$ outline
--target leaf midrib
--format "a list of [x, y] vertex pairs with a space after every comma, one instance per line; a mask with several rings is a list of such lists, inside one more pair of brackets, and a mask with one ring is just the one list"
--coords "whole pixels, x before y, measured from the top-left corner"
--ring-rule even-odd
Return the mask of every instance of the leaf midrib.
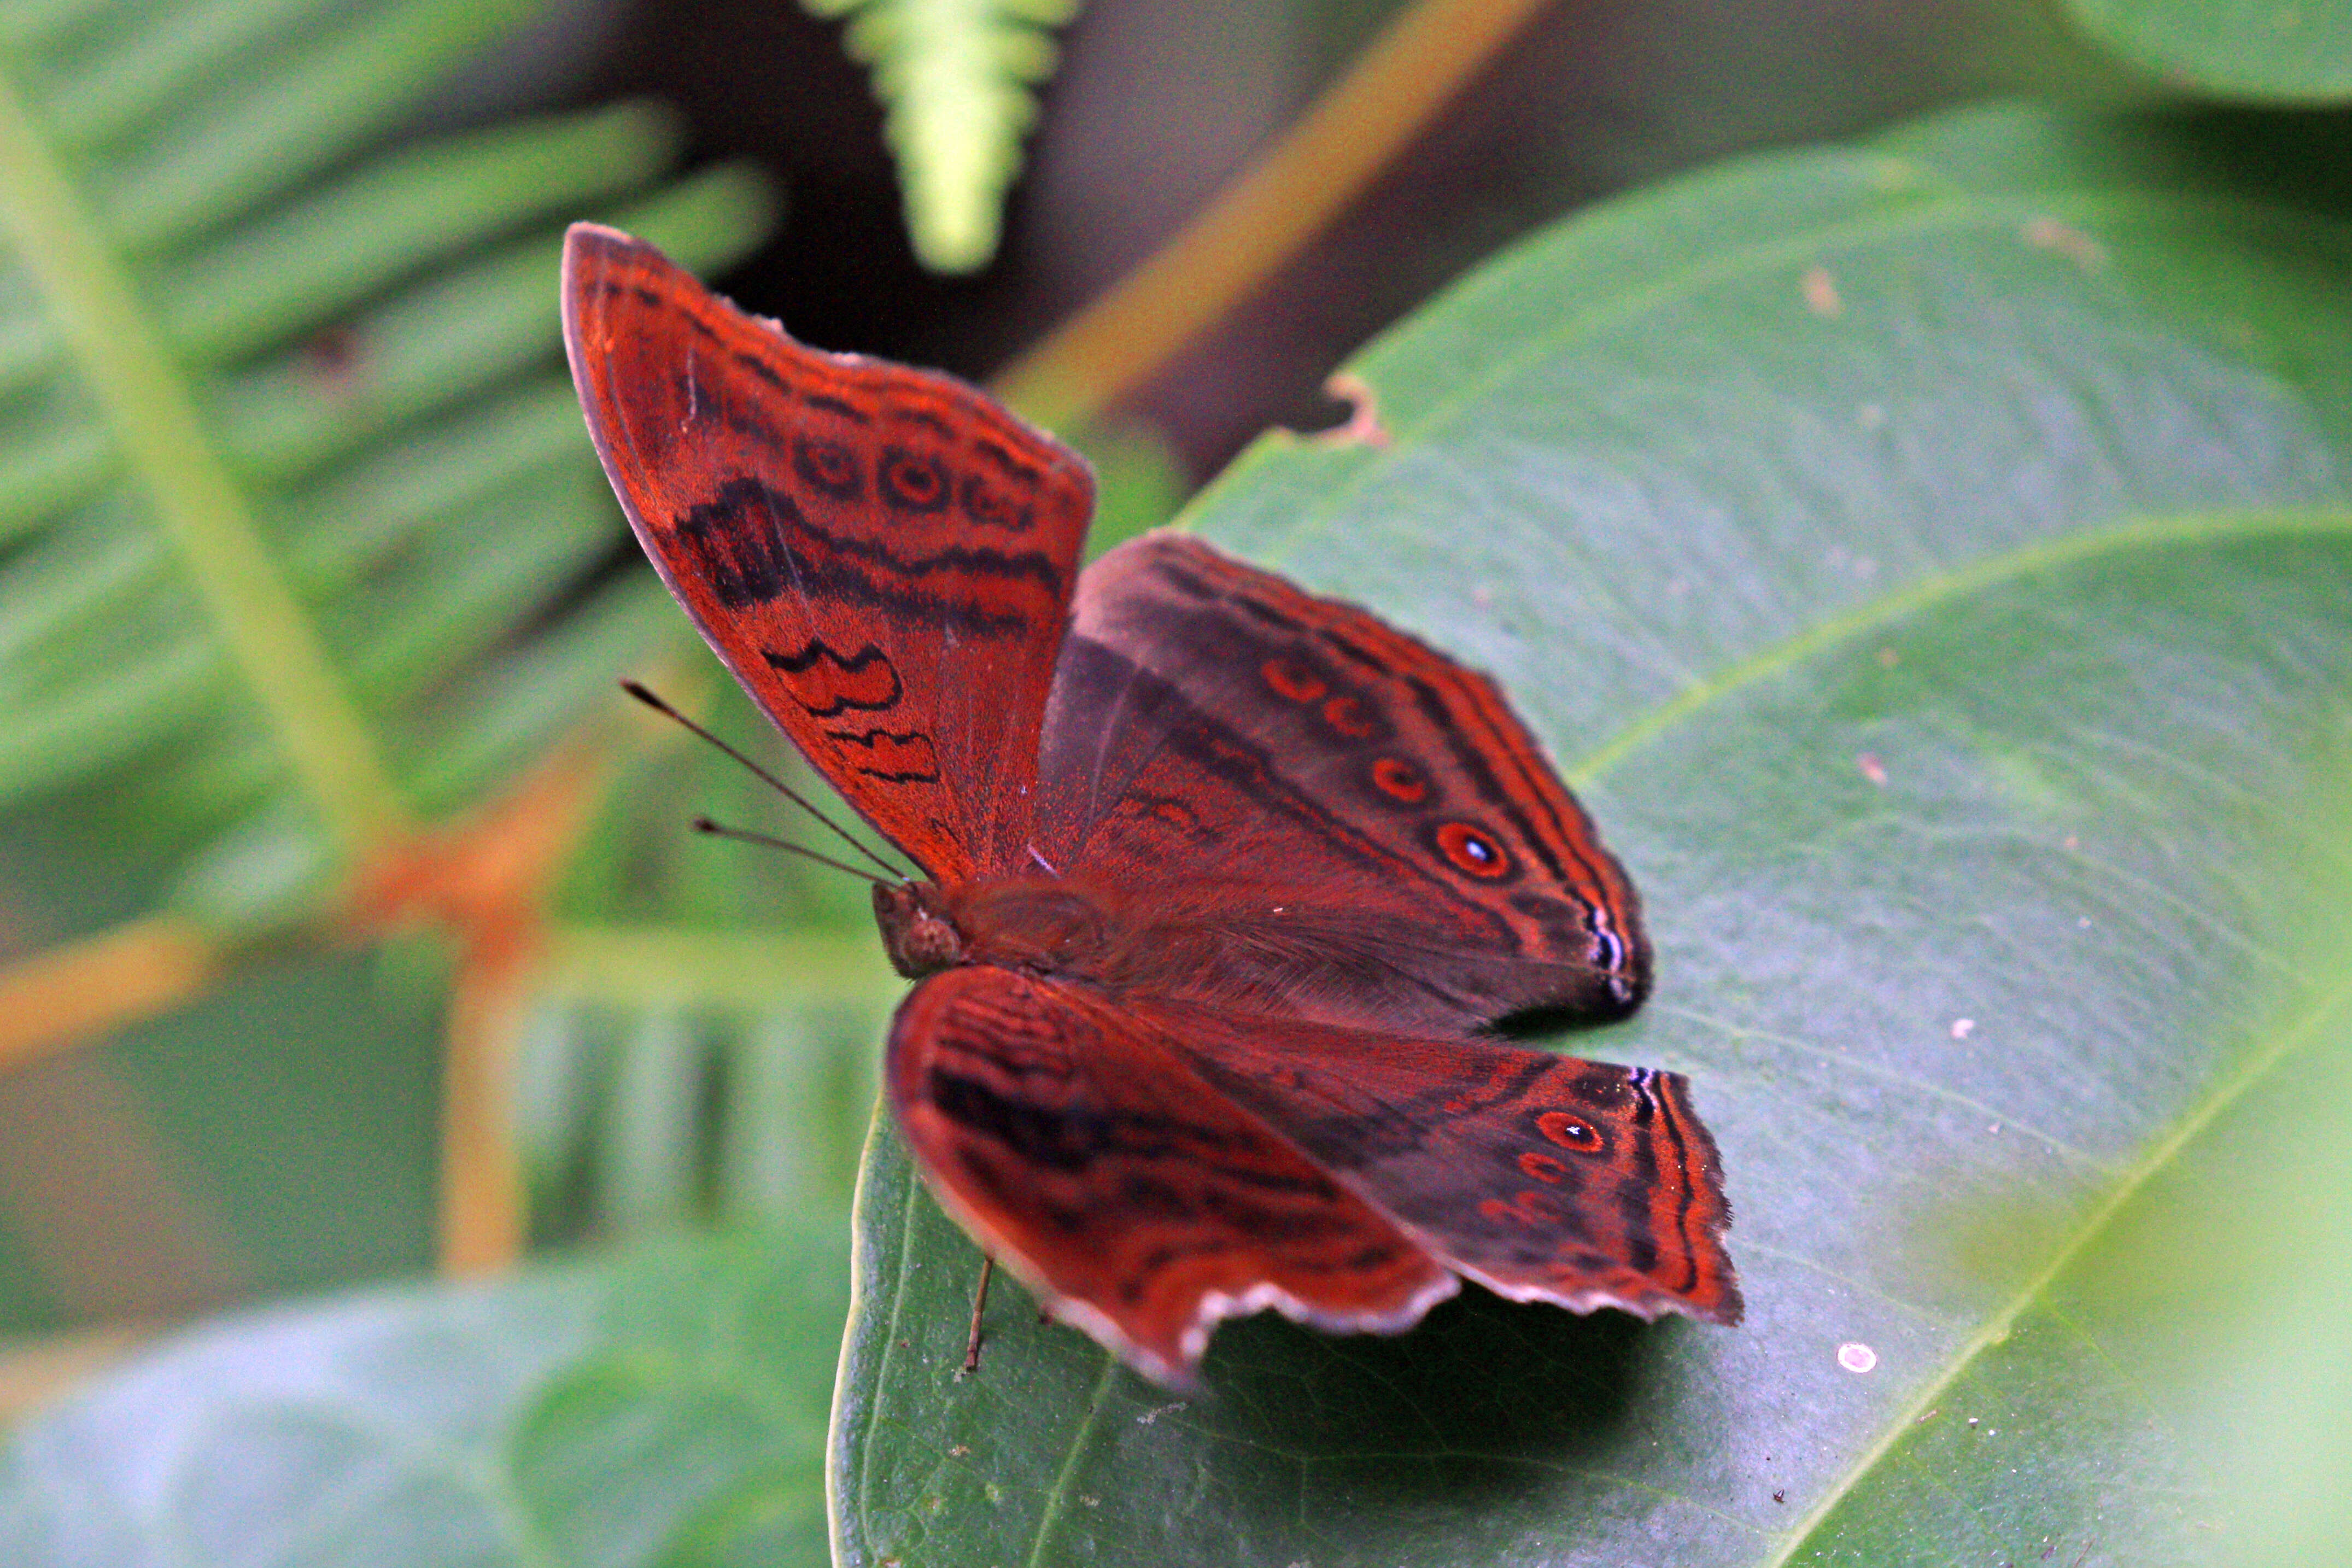
[[1756, 682], [1787, 670], [1827, 648], [1939, 604], [2010, 580], [2130, 549], [2218, 543], [2263, 536], [2352, 534], [2352, 502], [2336, 504], [2204, 511], [2143, 519], [2048, 539], [1927, 575], [1756, 651], [1679, 692], [1561, 771], [1571, 789], [1584, 788], [1629, 754], [1698, 711]]
[[[1565, 773], [1573, 787], [1582, 787], [1626, 755], [1729, 694], [1785, 670], [1833, 645], [1945, 601], [2006, 581], [2125, 550], [2208, 544], [2269, 535], [2352, 536], [2352, 508], [2314, 507], [2193, 513], [2150, 519], [2041, 542], [1928, 576], [1752, 654], [1679, 694], [1598, 747]], [[2289, 1058], [2352, 999], [2352, 979], [2346, 980], [2279, 1033], [2129, 1167], [2036, 1274], [1952, 1352], [1946, 1372], [1895, 1414], [1876, 1438], [1783, 1539], [1783, 1548], [1759, 1568], [1786, 1568], [1833, 1512], [1986, 1350], [2006, 1340], [2018, 1320], [2140, 1190], [2200, 1131]]]

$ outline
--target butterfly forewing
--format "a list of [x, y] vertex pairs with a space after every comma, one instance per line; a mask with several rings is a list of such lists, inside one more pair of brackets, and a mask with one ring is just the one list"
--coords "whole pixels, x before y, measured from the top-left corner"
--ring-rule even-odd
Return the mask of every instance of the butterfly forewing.
[[594, 443], [644, 548], [712, 647], [756, 700], [854, 806], [935, 879], [953, 881], [1021, 863], [1026, 846], [1037, 734], [1092, 497], [1091, 478], [1076, 456], [952, 378], [809, 349], [715, 296], [650, 247], [608, 229], [577, 225], [567, 238], [562, 297], [567, 349]]
[[1115, 883], [1149, 867], [1154, 906], [1171, 930], [1150, 948], [1167, 956], [1191, 949], [1183, 913], [1215, 910], [1225, 963], [1168, 962], [1164, 975], [1181, 993], [1231, 1001], [1253, 995], [1278, 1010], [1374, 1027], [1444, 1035], [1537, 1008], [1603, 1017], [1631, 1011], [1647, 988], [1648, 954], [1631, 884], [1493, 685], [1352, 605], [1319, 599], [1185, 537], [1160, 532], [1116, 549], [1084, 574], [1045, 729], [1044, 836], [1076, 875]]

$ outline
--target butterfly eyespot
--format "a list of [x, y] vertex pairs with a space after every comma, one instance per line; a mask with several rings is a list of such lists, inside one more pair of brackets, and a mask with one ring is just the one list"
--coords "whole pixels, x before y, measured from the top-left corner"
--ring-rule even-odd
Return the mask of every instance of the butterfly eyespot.
[[1309, 667], [1290, 658], [1276, 658], [1267, 659], [1261, 667], [1261, 678], [1275, 693], [1291, 701], [1302, 704], [1317, 700], [1328, 690], [1328, 683]]
[[1387, 798], [1406, 805], [1420, 805], [1430, 799], [1431, 788], [1425, 776], [1411, 763], [1393, 757], [1381, 757], [1371, 763], [1370, 776], [1375, 788]]
[[945, 507], [950, 491], [945, 468], [938, 460], [894, 447], [885, 452], [879, 472], [880, 488], [887, 501], [899, 510], [920, 512], [938, 511]]
[[1601, 1152], [1604, 1145], [1602, 1136], [1589, 1122], [1569, 1112], [1553, 1110], [1543, 1113], [1537, 1118], [1538, 1130], [1548, 1139], [1576, 1152], [1589, 1154]]
[[1465, 874], [1485, 880], [1498, 880], [1512, 875], [1514, 868], [1507, 852], [1491, 837], [1471, 825], [1459, 822], [1441, 823], [1433, 831], [1434, 845], [1448, 862]]
[[843, 444], [817, 437], [803, 437], [793, 442], [793, 461], [795, 473], [808, 486], [830, 498], [841, 500], [855, 500], [863, 489], [863, 474], [855, 455]]
[[960, 488], [960, 500], [964, 512], [976, 522], [1016, 531], [1027, 531], [1033, 521], [1033, 508], [1017, 503], [994, 488], [981, 475], [976, 473], [966, 476]]
[[1321, 718], [1327, 726], [1343, 737], [1353, 740], [1374, 739], [1383, 733], [1383, 726], [1377, 711], [1358, 696], [1350, 693], [1331, 697], [1321, 708]]
[[1563, 1163], [1555, 1157], [1538, 1152], [1531, 1152], [1521, 1153], [1517, 1161], [1519, 1170], [1528, 1177], [1549, 1184], [1559, 1184], [1564, 1177], [1568, 1169]]

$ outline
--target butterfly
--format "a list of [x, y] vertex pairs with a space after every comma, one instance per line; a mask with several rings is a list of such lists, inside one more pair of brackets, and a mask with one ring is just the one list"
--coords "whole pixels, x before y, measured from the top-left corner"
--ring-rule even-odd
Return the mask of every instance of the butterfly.
[[804, 346], [715, 295], [647, 244], [586, 224], [569, 232], [562, 288], [565, 343], [593, 440], [639, 541], [678, 602], [757, 705], [920, 878], [878, 882], [874, 907], [891, 963], [915, 983], [887, 1032], [885, 1094], [923, 1178], [947, 1211], [1055, 1316], [1163, 1384], [1188, 1385], [1217, 1321], [1269, 1308], [1326, 1331], [1402, 1331], [1467, 1279], [1510, 1299], [1735, 1323], [1741, 1313], [1717, 1151], [1677, 1074], [1584, 1061], [1497, 1038], [1495, 1023], [1528, 1013], [1607, 1020], [1640, 1005], [1651, 966], [1633, 887], [1495, 685], [1356, 606], [1319, 597], [1178, 531], [1147, 533], [1079, 570], [1094, 486], [1076, 455], [952, 377]]

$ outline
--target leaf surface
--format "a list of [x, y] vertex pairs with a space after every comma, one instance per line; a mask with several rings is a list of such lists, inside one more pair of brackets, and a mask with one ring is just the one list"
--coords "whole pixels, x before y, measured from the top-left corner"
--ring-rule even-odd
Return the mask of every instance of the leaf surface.
[[2279, 4], [2273, 0], [2069, 0], [2063, 9], [2090, 37], [2172, 87], [2251, 102], [2341, 103], [2352, 93], [2352, 6], [2336, 0], [2318, 0], [2310, 4]]
[[824, 1555], [820, 1473], [827, 1389], [845, 1298], [838, 1230], [815, 1223], [645, 1248], [619, 1261], [550, 1269], [499, 1285], [388, 1291], [224, 1322], [192, 1334], [31, 1423], [0, 1458], [0, 1536], [21, 1568], [129, 1568], [195, 1563], [402, 1568], [815, 1562]]
[[2110, 1257], [2162, 1192], [2197, 1181], [2252, 1123], [2294, 1139], [2296, 1075], [2352, 1047], [2352, 229], [2281, 193], [2256, 194], [2201, 132], [1990, 110], [1929, 123], [1873, 148], [1775, 155], [1601, 208], [1494, 263], [1361, 357], [1385, 443], [1263, 442], [1189, 513], [1202, 533], [1320, 590], [1365, 602], [1500, 679], [1640, 883], [1657, 950], [1658, 991], [1631, 1023], [1564, 1041], [1580, 1054], [1685, 1071], [1723, 1151], [1749, 1317], [1735, 1331], [1510, 1305], [1468, 1291], [1401, 1339], [1328, 1338], [1263, 1318], [1220, 1330], [1196, 1400], [1165, 1394], [1003, 1290], [978, 1377], [957, 1378], [976, 1258], [878, 1131], [862, 1182], [856, 1289], [831, 1458], [838, 1560], [861, 1565], [1204, 1562], [1251, 1565], [2207, 1563], [2230, 1510], [2185, 1387], [2162, 1387], [2140, 1360], [2179, 1306], [2116, 1289]]

